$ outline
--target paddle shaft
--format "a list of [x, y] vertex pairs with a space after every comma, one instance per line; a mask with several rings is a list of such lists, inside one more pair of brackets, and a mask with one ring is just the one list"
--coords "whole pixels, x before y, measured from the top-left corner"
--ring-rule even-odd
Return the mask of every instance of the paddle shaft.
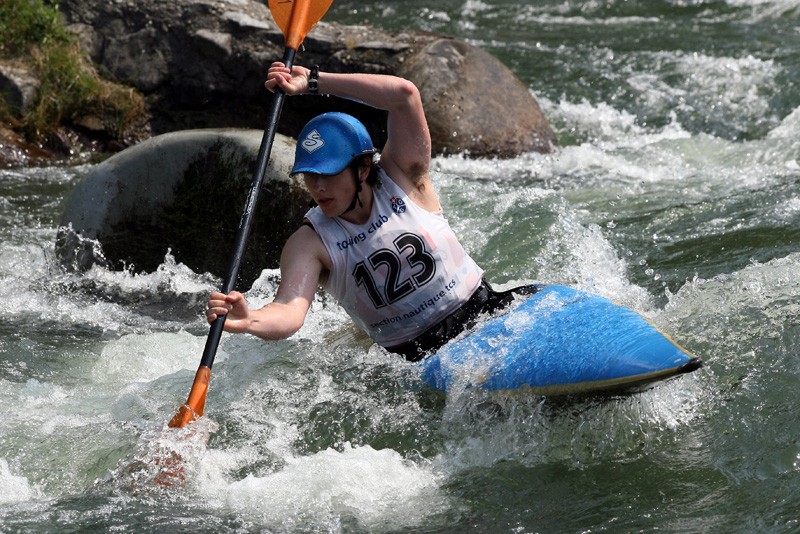
[[[276, 132], [285, 96], [284, 92], [277, 88], [273, 94], [268, 111], [267, 123], [258, 154], [256, 168], [235, 238], [231, 261], [221, 289], [222, 293], [227, 294], [235, 289], [237, 277], [246, 251], [260, 192], [267, 169]], [[200, 367], [212, 367], [223, 331], [226, 315], [220, 315], [212, 322], [200, 363]], [[296, 53], [295, 49], [285, 47], [282, 63], [291, 70]]]
[[[226, 294], [230, 293], [234, 288], [245, 253], [262, 185], [267, 169], [275, 135], [285, 97], [285, 93], [276, 87], [269, 105], [267, 122], [258, 155], [256, 168], [235, 237], [230, 266], [220, 290]], [[268, 5], [272, 15], [285, 37], [285, 47], [282, 63], [291, 70], [297, 50], [304, 37], [316, 23], [320, 21], [331, 5], [332, 0], [269, 0]], [[187, 402], [181, 406], [173, 418], [169, 421], [168, 426], [174, 428], [181, 428], [193, 421], [198, 416], [203, 415], [208, 388], [211, 370], [223, 331], [226, 316], [222, 315], [212, 322], [198, 369]]]

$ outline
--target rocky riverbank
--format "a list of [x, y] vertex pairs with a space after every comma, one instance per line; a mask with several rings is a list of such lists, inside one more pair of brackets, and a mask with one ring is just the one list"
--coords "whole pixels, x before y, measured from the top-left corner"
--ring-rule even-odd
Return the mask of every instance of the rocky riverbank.
[[[49, 158], [74, 158], [81, 153], [103, 151], [114, 152], [157, 134], [193, 128], [263, 128], [266, 94], [262, 86], [266, 65], [282, 55], [283, 37], [264, 4], [251, 0], [190, 0], [179, 2], [148, 0], [109, 2], [105, 0], [63, 0], [59, 5], [70, 31], [78, 36], [81, 46], [101, 74], [135, 88], [144, 96], [147, 106], [147, 120], [124, 139], [117, 138], [89, 115], [64, 126], [46, 145], [34, 146], [25, 143], [7, 124], [0, 134], [0, 164], [30, 165]], [[306, 65], [319, 64], [323, 70], [342, 72], [370, 72], [396, 74], [413, 80], [420, 88], [426, 107], [436, 153], [468, 153], [474, 156], [510, 156], [529, 151], [549, 152], [558, 141], [530, 91], [500, 61], [480, 49], [451, 37], [414, 31], [392, 34], [364, 26], [345, 26], [322, 22], [307, 36], [297, 61]], [[287, 100], [279, 132], [293, 137], [310, 117], [327, 110], [349, 111], [367, 123], [378, 143], [382, 140], [383, 115], [378, 111], [334, 98], [299, 97]], [[35, 97], [37, 82], [28, 72], [15, 76], [3, 75], [3, 93], [19, 95], [20, 103]]]

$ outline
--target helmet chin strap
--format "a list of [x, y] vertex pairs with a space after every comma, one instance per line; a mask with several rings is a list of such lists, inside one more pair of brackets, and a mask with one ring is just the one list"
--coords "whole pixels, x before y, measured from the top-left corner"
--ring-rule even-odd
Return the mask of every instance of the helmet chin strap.
[[362, 183], [358, 178], [357, 174], [354, 173], [354, 177], [356, 189], [353, 199], [348, 207], [341, 215], [343, 215], [351, 211], [356, 208], [356, 202], [361, 207], [363, 207], [363, 204], [360, 199], [359, 195], [363, 188]]

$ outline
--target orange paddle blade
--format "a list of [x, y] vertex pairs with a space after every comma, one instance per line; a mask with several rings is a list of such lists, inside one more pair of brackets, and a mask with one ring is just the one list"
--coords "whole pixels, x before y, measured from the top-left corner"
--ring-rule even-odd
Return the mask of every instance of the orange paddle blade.
[[269, 0], [268, 5], [273, 18], [285, 36], [285, 47], [297, 50], [302, 42], [306, 35], [328, 10], [333, 0]]
[[187, 402], [181, 406], [176, 414], [168, 424], [169, 427], [176, 428], [182, 428], [196, 419], [196, 417], [203, 415], [207, 394], [211, 370], [208, 366], [200, 366], [197, 371]]

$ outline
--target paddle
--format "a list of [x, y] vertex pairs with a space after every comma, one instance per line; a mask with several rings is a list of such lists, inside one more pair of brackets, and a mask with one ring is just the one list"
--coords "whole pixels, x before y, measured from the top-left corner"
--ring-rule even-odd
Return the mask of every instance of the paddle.
[[[237, 232], [235, 237], [233, 256], [220, 292], [227, 294], [233, 290], [247, 245], [259, 194], [266, 171], [285, 95], [277, 88], [271, 99], [266, 126], [258, 154], [256, 168]], [[333, 0], [269, 0], [268, 5], [272, 16], [284, 35], [285, 47], [282, 62], [291, 69], [296, 52], [307, 33], [325, 15]], [[201, 360], [186, 404], [182, 405], [169, 423], [169, 427], [183, 427], [199, 416], [203, 416], [211, 369], [224, 328], [225, 316], [220, 316], [211, 325]]]

